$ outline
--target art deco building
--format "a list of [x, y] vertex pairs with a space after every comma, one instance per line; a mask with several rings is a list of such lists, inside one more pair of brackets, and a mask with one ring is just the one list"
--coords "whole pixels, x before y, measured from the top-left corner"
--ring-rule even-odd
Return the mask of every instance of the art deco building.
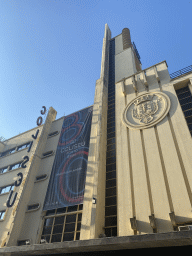
[[[54, 255], [58, 253], [101, 251], [186, 245], [192, 244], [192, 88], [192, 66], [186, 68], [169, 75], [166, 60], [142, 70], [139, 54], [135, 45], [131, 40], [129, 29], [125, 28], [118, 36], [111, 38], [111, 31], [106, 23], [103, 44], [100, 78], [96, 81], [94, 105], [56, 120], [56, 111], [50, 106], [45, 122], [41, 124], [42, 117], [38, 118], [36, 127], [32, 129], [0, 143], [0, 255]], [[45, 115], [45, 106], [40, 114]]]

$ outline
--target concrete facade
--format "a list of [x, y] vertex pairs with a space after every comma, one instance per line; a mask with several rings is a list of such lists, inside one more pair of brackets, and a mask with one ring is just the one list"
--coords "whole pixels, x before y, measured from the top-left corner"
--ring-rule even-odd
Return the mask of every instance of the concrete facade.
[[[110, 29], [106, 23], [103, 44], [100, 78], [96, 81], [94, 101], [86, 179], [79, 241], [66, 241], [41, 244], [41, 237], [47, 212], [42, 210], [55, 156], [57, 146], [64, 118], [56, 119], [56, 112], [51, 106], [44, 124], [0, 143], [0, 153], [4, 154], [0, 159], [0, 189], [13, 185], [13, 192], [9, 191], [0, 194], [0, 213], [4, 211], [3, 216], [0, 220], [0, 255], [37, 255], [83, 251], [119, 250], [120, 249], [183, 245], [191, 245], [191, 232], [189, 227], [192, 223], [192, 150], [190, 124], [178, 98], [177, 91], [183, 88], [188, 88], [192, 94], [192, 71], [171, 80], [165, 60], [141, 71], [141, 64], [129, 38], [129, 30], [124, 38], [121, 34], [112, 39]], [[107, 208], [116, 207], [117, 214], [111, 214], [110, 218], [118, 220], [110, 226], [117, 228], [116, 237], [107, 237], [106, 228], [111, 228], [106, 222], [106, 202], [113, 196], [107, 196], [108, 191], [115, 192], [108, 184], [115, 179], [116, 202]], [[115, 152], [116, 170], [106, 171], [109, 152]], [[112, 146], [109, 144], [110, 132], [109, 126], [111, 119], [114, 124], [113, 131], [115, 135]], [[114, 108], [115, 119], [111, 118], [110, 109]], [[37, 209], [28, 210], [28, 206], [38, 205]], [[27, 241], [26, 245], [19, 246], [18, 241]], [[106, 173], [112, 175], [116, 175], [111, 180], [107, 178]], [[184, 226], [189, 231], [180, 231], [180, 226]], [[110, 55], [110, 47], [113, 47], [113, 59]], [[110, 98], [114, 98], [114, 106], [110, 105]], [[46, 157], [42, 157], [45, 152], [52, 152]], [[114, 83], [114, 90], [110, 85], [112, 79]], [[7, 202], [14, 205], [8, 209]], [[41, 175], [45, 177], [41, 180], [36, 179]], [[28, 153], [29, 145], [33, 145]], [[48, 135], [55, 132], [54, 136]], [[12, 149], [11, 153], [5, 154]]]

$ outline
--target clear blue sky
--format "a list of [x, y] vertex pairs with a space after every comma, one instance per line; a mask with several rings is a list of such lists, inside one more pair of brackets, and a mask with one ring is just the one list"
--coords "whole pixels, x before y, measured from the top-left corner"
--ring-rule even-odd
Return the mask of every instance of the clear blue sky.
[[57, 119], [63, 116], [79, 110], [93, 104], [94, 98], [95, 82], [100, 76], [101, 57], [105, 23], [109, 25], [113, 37], [121, 33], [123, 28], [128, 27], [131, 32], [131, 39], [135, 42], [140, 55], [143, 69], [162, 61], [167, 60], [169, 72], [171, 73], [186, 67], [192, 64], [192, 31], [191, 27], [192, 21], [192, 0], [102, 0], [0, 0], [0, 103], [0, 135], [7, 139], [25, 131], [34, 128], [42, 106], [53, 107], [57, 112]]

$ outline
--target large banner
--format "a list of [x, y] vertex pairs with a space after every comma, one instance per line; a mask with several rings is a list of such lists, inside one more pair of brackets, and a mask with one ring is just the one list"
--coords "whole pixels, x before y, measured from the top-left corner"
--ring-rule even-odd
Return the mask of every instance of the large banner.
[[89, 148], [90, 134], [91, 127], [92, 113], [93, 108], [92, 106], [77, 112], [65, 117], [64, 120], [58, 144], [55, 158], [49, 183], [45, 200], [44, 205], [44, 210], [49, 210], [69, 206], [80, 204], [83, 202], [86, 173]]

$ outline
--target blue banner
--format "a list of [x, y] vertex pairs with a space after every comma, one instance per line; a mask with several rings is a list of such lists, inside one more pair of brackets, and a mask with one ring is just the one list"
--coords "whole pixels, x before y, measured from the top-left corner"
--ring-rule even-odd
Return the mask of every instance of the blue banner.
[[87, 164], [89, 148], [90, 135], [92, 116], [92, 112], [93, 108], [92, 106], [77, 112], [65, 117], [60, 135], [50, 179], [45, 200], [44, 205], [44, 210], [48, 210], [70, 206], [79, 204], [83, 203], [85, 182], [86, 176]]

